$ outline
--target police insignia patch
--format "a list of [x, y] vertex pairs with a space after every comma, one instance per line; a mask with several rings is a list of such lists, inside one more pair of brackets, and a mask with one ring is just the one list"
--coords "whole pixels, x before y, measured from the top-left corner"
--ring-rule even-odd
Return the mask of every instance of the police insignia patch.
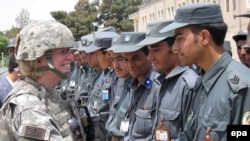
[[128, 34], [125, 38], [125, 41], [128, 41], [126, 42], [130, 41], [130, 37], [131, 38]]
[[248, 111], [244, 113], [242, 119], [241, 124], [244, 125], [250, 125], [250, 111]]

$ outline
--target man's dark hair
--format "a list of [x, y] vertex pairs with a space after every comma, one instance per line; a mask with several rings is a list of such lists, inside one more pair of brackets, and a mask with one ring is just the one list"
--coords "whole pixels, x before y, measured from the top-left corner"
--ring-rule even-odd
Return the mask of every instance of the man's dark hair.
[[149, 51], [147, 47], [147, 46], [145, 46], [142, 48], [140, 49], [145, 53], [146, 57], [149, 53]]
[[9, 73], [13, 72], [15, 68], [19, 66], [16, 60], [15, 55], [11, 55], [13, 56], [10, 56], [9, 60], [8, 71]]
[[175, 41], [175, 37], [169, 37], [165, 39], [162, 41], [166, 41], [167, 42], [169, 47], [172, 47]]
[[201, 30], [205, 29], [209, 31], [212, 37], [212, 38], [216, 45], [221, 46], [223, 45], [227, 30], [227, 25], [224, 23], [214, 23], [212, 24], [199, 24], [189, 25], [189, 27], [193, 33], [197, 35]]

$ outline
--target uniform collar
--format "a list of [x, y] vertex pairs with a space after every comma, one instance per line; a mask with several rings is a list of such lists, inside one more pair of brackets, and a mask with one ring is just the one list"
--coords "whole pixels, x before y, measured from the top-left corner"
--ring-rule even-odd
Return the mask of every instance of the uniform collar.
[[226, 53], [223, 53], [221, 57], [207, 72], [203, 74], [202, 73], [200, 77], [197, 81], [198, 86], [201, 82], [202, 83], [204, 88], [207, 94], [209, 92], [217, 80], [225, 70], [231, 61], [232, 59], [230, 55]]

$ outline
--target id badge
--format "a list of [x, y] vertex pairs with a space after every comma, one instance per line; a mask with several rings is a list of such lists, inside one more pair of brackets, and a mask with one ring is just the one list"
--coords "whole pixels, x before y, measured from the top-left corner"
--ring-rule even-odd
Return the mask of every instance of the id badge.
[[123, 119], [121, 122], [120, 128], [120, 132], [126, 133], [127, 131], [128, 133], [129, 125], [129, 121], [127, 119]]
[[102, 93], [102, 100], [108, 100], [109, 94], [108, 90], [103, 90]]
[[170, 138], [168, 133], [167, 130], [164, 130], [156, 129], [155, 134], [156, 137], [156, 141], [169, 141], [169, 137]]
[[96, 110], [98, 109], [98, 101], [96, 99], [94, 102], [93, 108]]
[[160, 124], [159, 126], [155, 128], [155, 141], [170, 141], [171, 136], [170, 138], [170, 132], [169, 128], [165, 127], [164, 122], [163, 124], [164, 119], [162, 116], [160, 120]]

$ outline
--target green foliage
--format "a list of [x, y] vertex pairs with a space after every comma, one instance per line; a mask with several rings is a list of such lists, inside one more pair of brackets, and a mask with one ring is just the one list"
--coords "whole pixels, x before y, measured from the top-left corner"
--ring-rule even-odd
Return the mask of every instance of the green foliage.
[[101, 6], [100, 7], [100, 11], [101, 15], [99, 18], [101, 19], [98, 21], [102, 21], [102, 19], [105, 21], [105, 23], [104, 21], [105, 26], [114, 26], [117, 30], [118, 32], [127, 31], [133, 31], [133, 22], [128, 19], [128, 16], [138, 10], [138, 6], [141, 5], [142, 1], [143, 0], [103, 0], [103, 2]]
[[11, 29], [6, 31], [5, 34], [5, 35], [7, 38], [16, 37], [19, 32], [20, 32], [21, 28], [12, 27]]
[[75, 11], [70, 12], [68, 13], [61, 11], [57, 11], [51, 12], [52, 17], [57, 21], [66, 25], [71, 31], [75, 39], [76, 40], [80, 40], [80, 37], [87, 34], [91, 33], [94, 29], [93, 25], [91, 24], [98, 21], [96, 3], [89, 4], [88, 0], [79, 0], [75, 6]]
[[8, 38], [3, 35], [0, 35], [0, 55], [3, 51], [4, 54], [7, 54], [7, 50], [6, 46], [8, 45]]
[[111, 26], [115, 27], [118, 32], [129, 31], [133, 31], [133, 22], [127, 18], [131, 14], [132, 14], [138, 10], [138, 6], [142, 3], [142, 0], [102, 0], [102, 5], [97, 5], [99, 4], [98, 0], [92, 3], [89, 3], [88, 0], [79, 0], [75, 6], [75, 11], [70, 12], [68, 13], [64, 11], [52, 11], [51, 14], [54, 19], [59, 22], [64, 24], [71, 30], [75, 40], [79, 40], [81, 36], [91, 33], [97, 30], [99, 25], [105, 24], [103, 25], [106, 27]]

